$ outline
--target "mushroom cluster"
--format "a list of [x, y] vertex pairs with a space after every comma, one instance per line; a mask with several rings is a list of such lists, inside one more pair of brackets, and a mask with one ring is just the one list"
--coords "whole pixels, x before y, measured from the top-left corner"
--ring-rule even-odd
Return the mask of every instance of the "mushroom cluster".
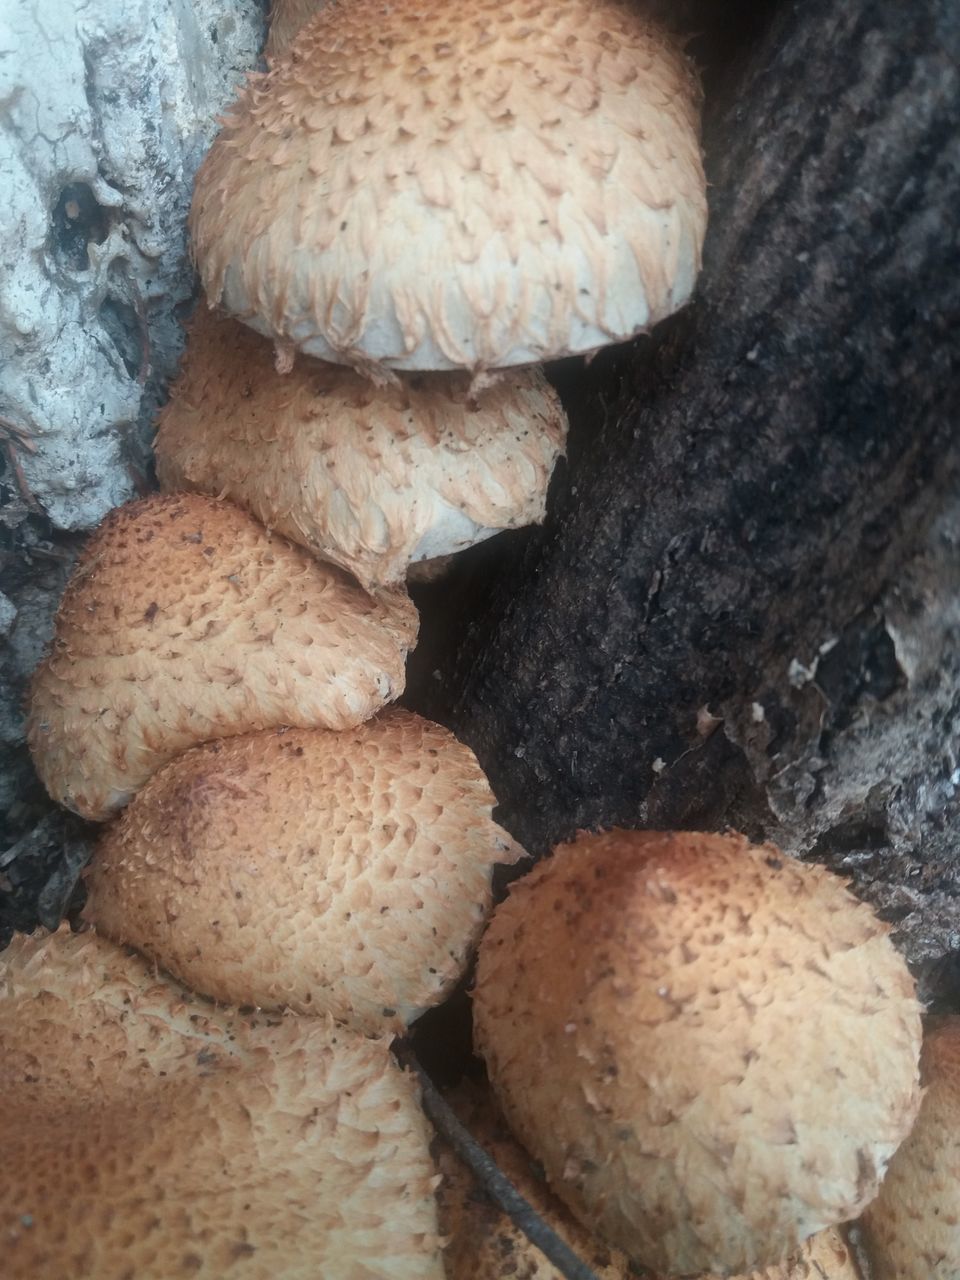
[[[443, 1270], [425, 1121], [387, 1045], [462, 979], [491, 908], [493, 871], [523, 854], [493, 819], [494, 798], [474, 756], [443, 729], [395, 707], [419, 621], [403, 585], [412, 568], [544, 516], [549, 475], [566, 442], [564, 412], [538, 364], [639, 335], [691, 296], [706, 217], [695, 72], [673, 38], [626, 0], [340, 0], [289, 0], [271, 37], [269, 71], [251, 80], [201, 167], [190, 224], [208, 306], [194, 318], [183, 372], [159, 421], [156, 449], [162, 493], [115, 511], [89, 541], [60, 609], [52, 649], [33, 680], [28, 736], [39, 773], [57, 801], [107, 825], [87, 877], [89, 934], [19, 941], [0, 962], [4, 1134], [19, 1180], [0, 1192], [13, 1275], [109, 1275], [117, 1257], [139, 1276], [224, 1275], [239, 1259], [249, 1275], [438, 1278]], [[475, 997], [477, 1041], [508, 1122], [547, 1176], [528, 1193], [611, 1278], [638, 1263], [665, 1275], [852, 1276], [853, 1262], [832, 1228], [864, 1210], [918, 1111], [919, 1011], [909, 976], [878, 921], [832, 876], [736, 838], [608, 832], [559, 851], [515, 887], [482, 941]], [[878, 1202], [864, 1226], [889, 1275], [951, 1274], [953, 1237], [935, 1233], [912, 1273], [894, 1238], [921, 1180], [902, 1156], [909, 1190]], [[446, 1268], [453, 1278], [488, 1256], [454, 1196]], [[522, 1183], [531, 1161], [490, 1131], [489, 1143]]]

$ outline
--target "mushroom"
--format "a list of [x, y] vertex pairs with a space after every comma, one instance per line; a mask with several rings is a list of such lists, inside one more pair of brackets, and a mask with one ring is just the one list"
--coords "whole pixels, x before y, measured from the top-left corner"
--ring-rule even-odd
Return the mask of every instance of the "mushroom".
[[892, 1160], [878, 1195], [861, 1220], [861, 1231], [875, 1280], [960, 1280], [960, 1016], [953, 1015], [930, 1019], [925, 1032], [921, 1060], [921, 1074], [926, 1090], [915, 1127]]
[[92, 932], [75, 936], [63, 928], [53, 936], [18, 937], [0, 959], [0, 1129], [4, 1153], [0, 1181], [0, 1223], [6, 1276], [70, 1280], [130, 1276], [150, 1280], [187, 1276], [215, 1280], [234, 1274], [256, 1280], [352, 1280], [359, 1275], [404, 1280], [442, 1280], [429, 1135], [412, 1082], [392, 1061], [385, 1041], [363, 1039], [323, 1019], [267, 1018], [211, 1007]]
[[417, 613], [403, 591], [371, 598], [338, 569], [318, 563], [302, 549], [268, 533], [235, 505], [192, 495], [144, 498], [113, 511], [89, 540], [58, 610], [52, 649], [33, 677], [27, 731], [34, 764], [52, 797], [86, 818], [102, 819], [122, 806], [159, 766], [194, 743], [280, 725], [342, 729], [358, 724], [404, 690], [404, 658], [417, 637]]
[[[560, 1273], [518, 1227], [489, 1200], [451, 1148], [439, 1136], [433, 1143], [443, 1179], [438, 1192], [441, 1233], [449, 1239], [443, 1251], [447, 1280], [516, 1280], [563, 1280]], [[599, 1280], [629, 1280], [637, 1275], [622, 1252], [609, 1249], [572, 1217], [564, 1205], [550, 1192], [539, 1168], [511, 1134], [489, 1089], [474, 1082], [463, 1082], [447, 1094], [447, 1100], [461, 1122], [540, 1217], [582, 1258]], [[838, 1231], [830, 1228], [810, 1238], [792, 1259], [738, 1280], [862, 1280], [853, 1255]], [[699, 1280], [717, 1280], [711, 1276], [702, 1276]]]
[[769, 845], [751, 846], [743, 836], [615, 831], [580, 838], [526, 875], [495, 913], [480, 948], [474, 1004], [477, 1043], [511, 1127], [544, 1168], [551, 1187], [582, 1221], [645, 1267], [673, 1274], [738, 1273], [773, 1265], [818, 1231], [857, 1216], [875, 1194], [888, 1160], [909, 1131], [918, 1106], [919, 1009], [908, 970], [890, 943], [886, 927], [822, 867], [796, 863]]
[[350, 732], [293, 731], [246, 735], [191, 750], [156, 774], [101, 840], [89, 872], [86, 917], [108, 936], [135, 945], [194, 989], [227, 1001], [308, 1013], [326, 1011], [369, 1033], [401, 1028], [446, 996], [464, 971], [490, 906], [492, 869], [522, 856], [520, 848], [492, 820], [493, 796], [473, 754], [446, 730], [406, 711], [396, 709]]
[[324, 7], [302, 29], [266, 75], [254, 78], [235, 105], [199, 170], [191, 216], [193, 245], [208, 298], [278, 343], [286, 366], [294, 348], [381, 377], [388, 369], [493, 369], [586, 352], [644, 331], [689, 299], [698, 269], [707, 213], [698, 135], [699, 87], [691, 65], [667, 31], [620, 0], [483, 0], [464, 8], [442, 0], [354, 0]]
[[251, 511], [262, 523], [354, 574], [367, 589], [404, 580], [409, 564], [457, 552], [502, 530], [543, 520], [549, 477], [565, 443], [566, 419], [557, 397], [539, 370], [513, 371], [472, 401], [467, 375], [430, 374], [378, 389], [351, 370], [305, 359], [286, 377], [275, 372], [269, 344], [236, 321], [202, 311], [194, 320], [182, 373], [160, 418], [156, 447], [158, 475], [165, 490], [197, 490], [230, 498]]

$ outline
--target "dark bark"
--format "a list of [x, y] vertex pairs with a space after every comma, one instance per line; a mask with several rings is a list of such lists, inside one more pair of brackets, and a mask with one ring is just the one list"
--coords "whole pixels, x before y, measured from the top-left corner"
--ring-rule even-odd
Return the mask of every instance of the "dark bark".
[[[500, 819], [537, 853], [579, 828], [605, 825], [742, 826], [759, 834], [776, 826], [765, 783], [828, 731], [842, 732], [866, 694], [894, 695], [903, 678], [873, 608], [921, 540], [946, 486], [956, 483], [960, 285], [956, 208], [960, 177], [960, 10], [951, 0], [808, 2], [782, 4], [743, 69], [709, 97], [705, 139], [711, 182], [711, 220], [698, 299], [663, 335], [559, 373], [574, 418], [569, 465], [556, 482], [547, 526], [498, 550], [480, 550], [450, 583], [423, 595], [431, 609], [407, 700], [449, 725], [475, 749], [501, 800]], [[831, 687], [810, 705], [809, 682], [820, 649], [840, 638]], [[764, 727], [762, 747], [748, 751], [743, 727], [752, 718]]]

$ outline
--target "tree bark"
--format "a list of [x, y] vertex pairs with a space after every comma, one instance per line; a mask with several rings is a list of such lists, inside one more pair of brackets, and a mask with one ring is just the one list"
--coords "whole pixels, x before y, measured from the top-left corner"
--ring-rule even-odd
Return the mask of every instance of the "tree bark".
[[[875, 700], [894, 694], [906, 681], [881, 618], [871, 611], [924, 538], [948, 486], [956, 486], [960, 285], [955, 209], [960, 177], [960, 10], [949, 0], [782, 4], [739, 75], [718, 88], [705, 129], [712, 211], [696, 303], [654, 339], [560, 372], [574, 419], [569, 466], [556, 481], [547, 525], [498, 552], [480, 550], [447, 586], [424, 589], [430, 610], [408, 697], [413, 706], [447, 723], [475, 749], [501, 801], [500, 819], [535, 853], [585, 827], [739, 825], [759, 836], [782, 819], [771, 789], [783, 770], [851, 722], [867, 694]], [[612, 407], [602, 399], [619, 379]]]

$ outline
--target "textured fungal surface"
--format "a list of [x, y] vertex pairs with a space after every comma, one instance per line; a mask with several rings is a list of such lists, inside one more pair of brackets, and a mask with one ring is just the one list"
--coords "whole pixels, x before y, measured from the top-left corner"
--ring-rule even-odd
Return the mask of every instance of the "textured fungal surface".
[[148, 784], [102, 840], [89, 872], [87, 915], [105, 933], [139, 947], [193, 988], [234, 1003], [331, 1013], [368, 1031], [402, 1026], [446, 995], [464, 970], [490, 907], [493, 866], [516, 861], [522, 851], [491, 819], [494, 798], [473, 754], [445, 729], [395, 708], [374, 721], [350, 732], [293, 731], [252, 735], [200, 747], [171, 763]]
[[690, 64], [665, 33], [623, 0], [486, 0], [464, 7], [433, 0], [359, 1], [325, 8], [300, 31], [289, 50], [242, 94], [200, 169], [191, 216], [194, 249], [208, 296], [263, 333], [314, 355], [364, 368], [380, 364], [404, 369], [485, 368], [527, 363], [599, 347], [641, 332], [688, 300], [697, 271], [706, 213], [698, 137], [699, 90]]
[[856, 1216], [873, 1197], [890, 1156], [908, 1132], [918, 1105], [919, 1010], [908, 971], [888, 940], [886, 927], [823, 868], [795, 863], [770, 846], [753, 847], [742, 837], [614, 831], [563, 847], [519, 882], [496, 913], [481, 945], [475, 996], [476, 1037], [512, 1129], [543, 1164], [549, 1184], [582, 1220], [645, 1266], [677, 1274], [750, 1272], [788, 1256], [812, 1233]]
[[409, 564], [459, 551], [501, 530], [543, 520], [549, 477], [565, 442], [566, 420], [558, 398], [539, 370], [509, 371], [473, 400], [467, 374], [425, 374], [379, 389], [351, 370], [303, 357], [287, 375], [276, 373], [270, 344], [238, 322], [206, 312], [195, 317], [183, 372], [161, 417], [156, 443], [158, 474], [165, 490], [196, 490], [228, 497], [246, 507], [265, 524], [352, 573], [367, 587], [403, 581]]
[[210, 1006], [95, 934], [18, 937], [0, 959], [0, 1126], [5, 1160], [0, 1185], [0, 1226], [4, 1242], [3, 1274], [16, 1280], [38, 1277], [161, 1280], [184, 1276], [215, 1280], [234, 1274], [254, 1280], [377, 1277], [404, 1280], [441, 1280], [429, 1137], [412, 1082], [393, 1064], [385, 1043], [361, 1038], [325, 1020], [248, 1016]]
[[932, 1019], [926, 1029], [921, 1060], [922, 1079], [926, 1090], [916, 1126], [893, 1159], [877, 1199], [869, 1207], [860, 1225], [876, 1280], [960, 1280], [960, 1016]]
[[372, 599], [338, 569], [321, 564], [281, 537], [270, 537], [256, 521], [232, 504], [191, 495], [144, 499], [113, 511], [86, 545], [58, 611], [53, 644], [33, 681], [27, 737], [38, 772], [54, 799], [86, 817], [101, 819], [124, 804], [158, 766], [195, 743], [277, 725], [347, 727], [363, 721], [404, 689], [404, 658], [417, 633], [417, 614], [403, 591]]

